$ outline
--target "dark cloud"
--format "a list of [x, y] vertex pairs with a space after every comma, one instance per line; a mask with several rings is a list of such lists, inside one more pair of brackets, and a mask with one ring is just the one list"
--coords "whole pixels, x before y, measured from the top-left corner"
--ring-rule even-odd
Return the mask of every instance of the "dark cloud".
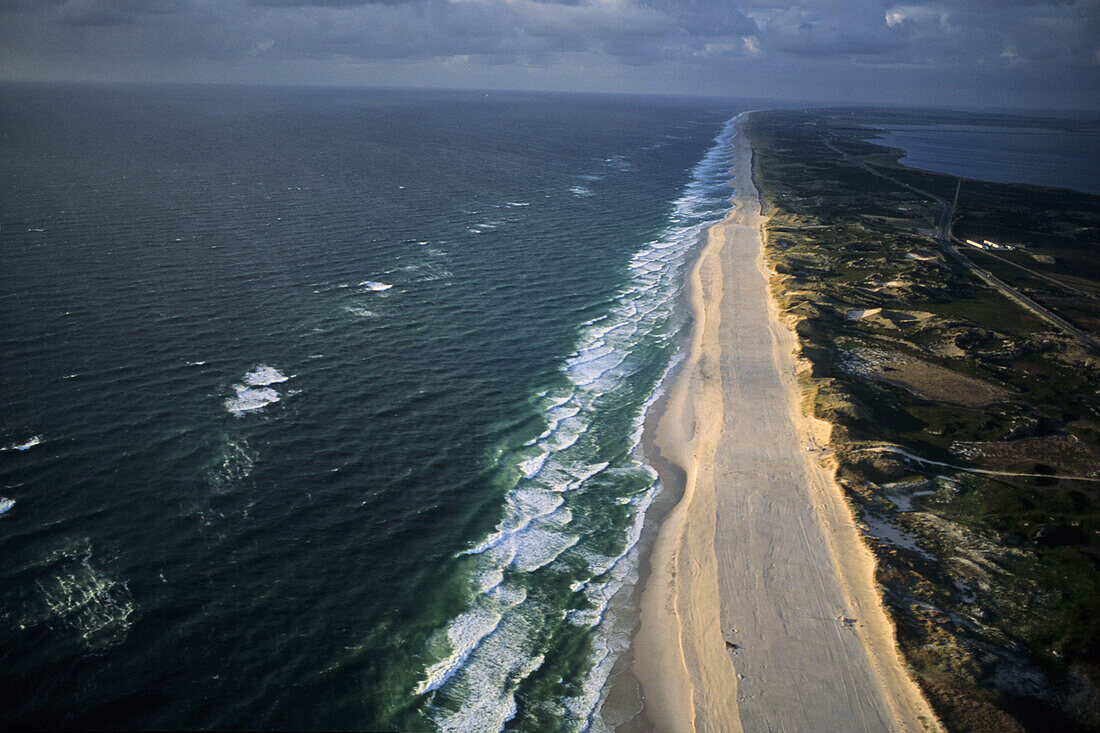
[[44, 6], [64, 4], [68, 0], [0, 0], [0, 12], [17, 12], [34, 10], [42, 8]]
[[1100, 2], [1087, 0], [735, 0], [0, 0], [0, 76], [123, 77], [276, 81], [501, 85], [673, 91], [733, 91], [753, 95], [846, 94], [860, 78], [860, 93], [870, 97], [900, 95], [901, 84], [915, 85], [916, 95], [932, 100], [949, 88], [968, 99], [977, 88], [999, 96], [1006, 87], [1038, 99], [1057, 94], [1093, 105], [1100, 96]]
[[650, 3], [651, 6], [659, 9], [667, 16], [675, 27], [693, 36], [702, 37], [710, 37], [734, 34], [740, 35], [755, 32], [757, 27], [735, 4], [721, 0], [667, 0], [663, 2]]
[[77, 26], [107, 26], [127, 24], [139, 21], [144, 16], [182, 13], [188, 9], [189, 0], [52, 0], [51, 5], [57, 21], [65, 24]]
[[421, 1], [422, 0], [249, 0], [250, 5], [262, 7], [292, 8], [313, 7], [342, 8], [348, 8], [369, 5], [395, 5]]
[[901, 39], [892, 33], [885, 20], [885, 14], [878, 8], [846, 5], [825, 13], [817, 9], [805, 9], [795, 6], [773, 16], [762, 25], [764, 48], [771, 52], [786, 53], [798, 56], [831, 57], [859, 57], [880, 55], [897, 51]]

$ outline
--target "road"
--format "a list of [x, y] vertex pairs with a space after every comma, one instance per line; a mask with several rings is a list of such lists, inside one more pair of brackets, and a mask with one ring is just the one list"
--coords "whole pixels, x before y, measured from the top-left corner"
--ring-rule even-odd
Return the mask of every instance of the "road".
[[871, 174], [914, 192], [939, 204], [942, 208], [941, 218], [937, 230], [936, 240], [944, 251], [967, 270], [1009, 299], [1034, 315], [1082, 342], [1087, 348], [1095, 353], [1100, 353], [1100, 341], [1047, 308], [1009, 285], [971, 260], [955, 246], [951, 228], [959, 191], [957, 186], [954, 201], [949, 201], [933, 193], [922, 190], [873, 168], [827, 141], [823, 141], [826, 147], [840, 155], [847, 161]]

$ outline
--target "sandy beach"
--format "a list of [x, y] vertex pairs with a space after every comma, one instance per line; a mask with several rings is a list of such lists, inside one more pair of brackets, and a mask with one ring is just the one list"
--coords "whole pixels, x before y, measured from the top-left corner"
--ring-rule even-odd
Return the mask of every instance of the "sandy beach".
[[894, 630], [875, 589], [873, 557], [863, 544], [840, 490], [821, 461], [820, 447], [827, 443], [827, 427], [801, 414], [793, 333], [781, 319], [769, 291], [760, 230], [764, 220], [752, 178], [752, 151], [747, 137], [740, 131], [735, 139], [737, 196], [729, 216], [709, 230], [706, 244], [690, 274], [689, 291], [695, 322], [688, 355], [648, 436], [648, 451], [658, 451], [666, 466], [661, 481], [682, 483], [682, 497], [662, 522], [650, 555], [651, 570], [641, 597], [641, 624], [632, 650], [633, 674], [641, 684], [645, 720], [636, 725], [663, 731], [758, 731], [762, 730], [915, 731], [938, 728], [929, 707], [904, 668], [894, 640]]

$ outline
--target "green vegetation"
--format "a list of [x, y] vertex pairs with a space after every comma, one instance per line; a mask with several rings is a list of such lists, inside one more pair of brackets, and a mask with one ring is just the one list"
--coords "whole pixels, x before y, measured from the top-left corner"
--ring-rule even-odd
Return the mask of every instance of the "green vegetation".
[[[872, 144], [873, 125], [914, 120], [902, 112], [826, 110], [756, 112], [747, 128], [756, 150], [755, 176], [771, 218], [766, 227], [766, 255], [774, 270], [772, 289], [800, 337], [806, 407], [833, 425], [830, 459], [876, 553], [884, 598], [895, 619], [902, 652], [949, 730], [1090, 730], [1100, 727], [1100, 357], [1087, 343], [1016, 304], [963, 266], [936, 238], [944, 206], [922, 192], [953, 201], [958, 178], [899, 166], [900, 151]], [[1100, 331], [1100, 197], [1062, 190], [964, 180], [961, 185], [953, 226], [955, 237], [1012, 244], [1013, 250], [965, 251], [974, 263], [1093, 337]]]

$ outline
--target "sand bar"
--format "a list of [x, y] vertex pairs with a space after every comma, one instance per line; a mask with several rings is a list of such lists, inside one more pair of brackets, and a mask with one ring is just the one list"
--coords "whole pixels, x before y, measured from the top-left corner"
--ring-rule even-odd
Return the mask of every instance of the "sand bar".
[[648, 724], [660, 731], [755, 731], [772, 730], [915, 731], [938, 728], [929, 707], [902, 665], [891, 623], [875, 590], [873, 557], [862, 542], [840, 490], [811, 446], [824, 444], [827, 431], [800, 413], [793, 336], [769, 294], [763, 252], [759, 198], [751, 179], [752, 155], [748, 138], [739, 130], [735, 140], [735, 181], [738, 192], [728, 218], [713, 226], [690, 276], [689, 289], [695, 322], [687, 360], [669, 391], [650, 443], [683, 472], [683, 496], [661, 525], [652, 550], [651, 571], [641, 596], [641, 625], [633, 647], [634, 675], [640, 681]]

